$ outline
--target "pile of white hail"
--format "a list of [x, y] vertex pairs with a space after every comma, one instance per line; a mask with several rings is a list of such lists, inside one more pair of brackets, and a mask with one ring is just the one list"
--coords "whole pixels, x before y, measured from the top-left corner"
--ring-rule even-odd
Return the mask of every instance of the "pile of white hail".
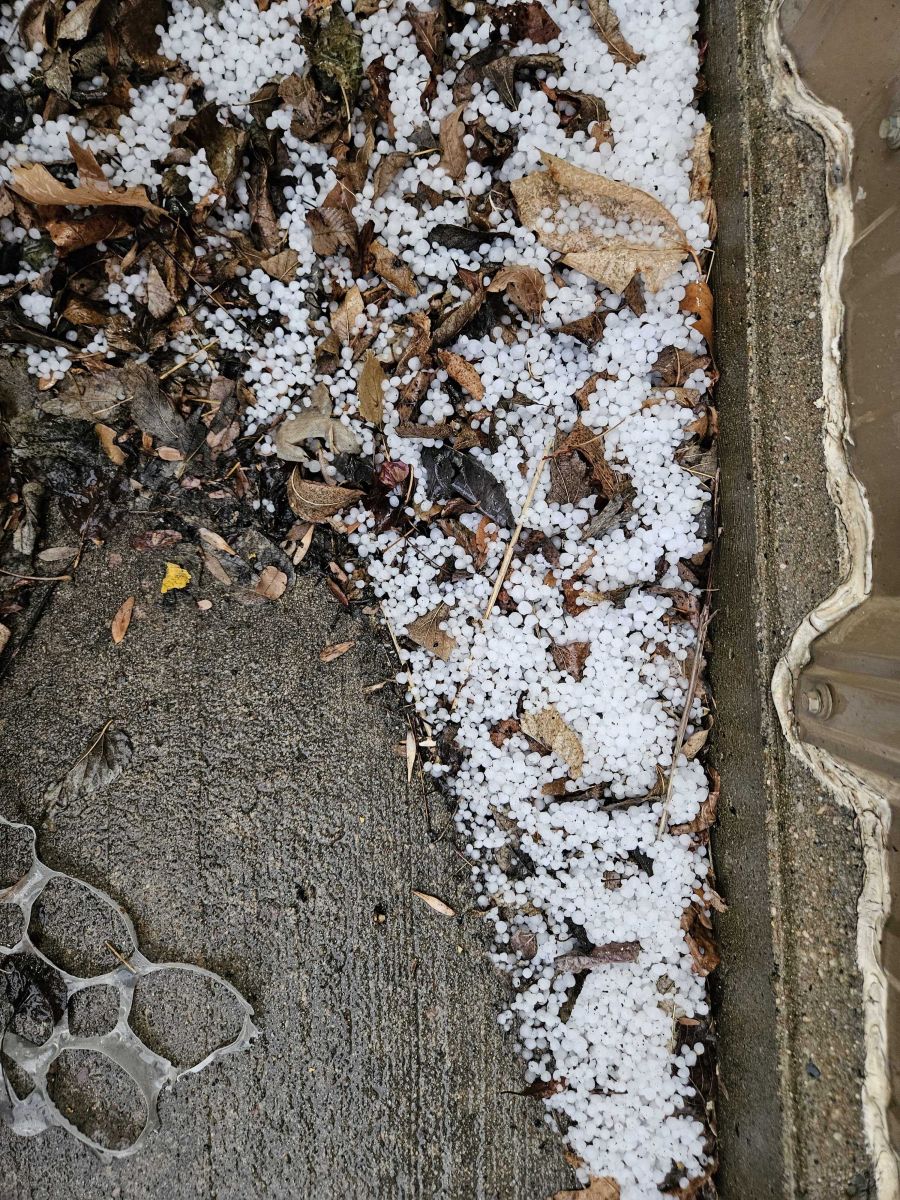
[[[682, 919], [691, 904], [705, 905], [709, 862], [702, 840], [671, 828], [694, 820], [710, 790], [701, 765], [680, 757], [670, 797], [669, 828], [660, 836], [660, 775], [669, 773], [698, 631], [674, 610], [670, 589], [697, 592], [678, 565], [704, 552], [701, 515], [710, 491], [674, 457], [698, 413], [652, 379], [653, 364], [667, 347], [702, 356], [706, 345], [680, 304], [699, 269], [688, 255], [637, 315], [620, 296], [565, 265], [501, 202], [493, 208], [491, 234], [471, 249], [449, 249], [430, 235], [437, 224], [470, 227], [470, 208], [493, 188], [542, 169], [542, 152], [652, 194], [671, 212], [696, 254], [710, 246], [702, 201], [690, 198], [691, 149], [705, 122], [693, 106], [697, 73], [696, 0], [612, 0], [623, 34], [640, 61], [623, 65], [596, 31], [585, 0], [542, 0], [559, 33], [546, 44], [519, 40], [511, 54], [556, 54], [562, 67], [516, 74], [512, 109], [485, 79], [474, 82], [458, 118], [515, 140], [497, 175], [473, 159], [454, 179], [437, 149], [420, 149], [423, 126], [435, 138], [456, 107], [452, 84], [462, 63], [487, 45], [497, 26], [484, 3], [465, 4], [427, 114], [419, 100], [431, 72], [400, 2], [357, 17], [351, 0], [335, 0], [362, 35], [363, 68], [383, 58], [393, 127], [376, 126], [369, 167], [404, 152], [402, 164], [377, 197], [371, 174], [354, 199], [353, 214], [414, 278], [414, 285], [366, 304], [377, 276], [356, 276], [347, 253], [315, 254], [307, 214], [331, 193], [339, 177], [326, 149], [292, 133], [292, 106], [282, 99], [266, 121], [284, 147], [284, 207], [277, 217], [296, 260], [283, 280], [259, 268], [236, 272], [227, 306], [209, 304], [204, 290], [189, 292], [203, 336], [217, 345], [201, 355], [189, 336], [168, 343], [198, 380], [217, 373], [218, 355], [239, 356], [253, 400], [244, 425], [265, 455], [275, 453], [274, 420], [308, 407], [312, 386], [324, 384], [336, 418], [370, 461], [408, 463], [414, 484], [389, 496], [409, 517], [405, 532], [380, 528], [363, 502], [342, 514], [395, 636], [436, 610], [445, 657], [423, 646], [402, 651], [409, 698], [435, 735], [451, 726], [461, 765], [426, 764], [453, 796], [481, 906], [496, 928], [497, 960], [511, 973], [516, 996], [506, 1017], [534, 1082], [580, 1161], [579, 1178], [614, 1176], [626, 1200], [686, 1187], [706, 1170], [706, 1135], [690, 1073], [704, 1047], [679, 1033], [708, 1014], [704, 980], [694, 970]], [[67, 134], [94, 150], [113, 185], [144, 184], [155, 198], [172, 126], [206, 99], [237, 125], [253, 118], [253, 94], [265, 82], [310, 69], [294, 28], [307, 0], [277, 0], [262, 12], [252, 0], [227, 0], [219, 10], [175, 0], [160, 51], [183, 68], [137, 89], [117, 136], [74, 117], [32, 122], [19, 143], [0, 147], [4, 180], [16, 163], [71, 164]], [[397, 345], [397, 326], [443, 301], [447, 312], [471, 294], [463, 281], [523, 264], [540, 272], [547, 293], [539, 319], [507, 316], [487, 333], [460, 334], [444, 346], [476, 371], [481, 387], [468, 403], [474, 431], [489, 428], [491, 443], [467, 450], [502, 485], [515, 520], [527, 509], [501, 598], [483, 618], [513, 531], [469, 510], [457, 518], [484, 549], [480, 556], [423, 515], [431, 506], [421, 452], [442, 443], [401, 434], [398, 403], [423, 365]], [[566, 504], [548, 498], [554, 471], [541, 459], [578, 421], [601, 442], [606, 461], [634, 491], [619, 520], [595, 523], [596, 494]], [[339, 303], [322, 313], [310, 299], [324, 279], [331, 296], [359, 287], [363, 303], [350, 322], [387, 374], [380, 429], [359, 415], [362, 359], [345, 343], [325, 371], [315, 354]], [[230, 203], [215, 195], [216, 179], [201, 151], [181, 166], [194, 203], [210, 203], [197, 255], [218, 262], [250, 227], [248, 178], [239, 173]], [[611, 138], [565, 132], [550, 91], [600, 96], [608, 109]], [[19, 42], [21, 0], [0, 9], [9, 66], [0, 85], [27, 89], [41, 52]], [[541, 213], [543, 235], [602, 226], [609, 236], [636, 236], [633, 226], [569, 201]], [[104, 303], [130, 317], [146, 299], [147, 268], [138, 260], [110, 272]], [[60, 379], [81, 354], [106, 352], [101, 329], [87, 347], [29, 349], [28, 366], [47, 383]], [[439, 425], [454, 413], [446, 370], [436, 370], [416, 409], [419, 425]], [[611, 312], [595, 345], [558, 329], [594, 312], [600, 302]], [[24, 289], [17, 294], [22, 316], [46, 327], [53, 299]], [[304, 463], [304, 474], [340, 482], [327, 447]], [[701, 405], [709, 380], [697, 369], [680, 383]], [[6, 241], [31, 237], [8, 214], [0, 223]], [[41, 275], [24, 264], [0, 284], [27, 284]], [[589, 971], [562, 957], [600, 949]], [[576, 670], [558, 652], [575, 643], [582, 649]], [[367, 129], [353, 114], [354, 145], [364, 147]], [[412, 202], [426, 188], [432, 203]]]

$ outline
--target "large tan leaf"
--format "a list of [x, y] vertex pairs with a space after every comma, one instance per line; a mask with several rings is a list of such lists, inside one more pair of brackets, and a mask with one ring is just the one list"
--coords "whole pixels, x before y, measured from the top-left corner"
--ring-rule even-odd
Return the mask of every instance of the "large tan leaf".
[[45, 167], [39, 164], [30, 164], [13, 168], [11, 189], [31, 203], [41, 206], [75, 206], [136, 207], [164, 215], [164, 210], [151, 202], [142, 185], [115, 190], [87, 183], [71, 187], [55, 179]]
[[293, 512], [304, 520], [312, 522], [322, 522], [354, 503], [362, 496], [362, 492], [356, 489], [330, 485], [314, 482], [301, 476], [296, 467], [288, 481], [287, 496], [289, 504]]
[[461, 104], [444, 117], [440, 125], [439, 138], [442, 155], [441, 164], [453, 180], [458, 182], [465, 176], [469, 160], [468, 151], [463, 140], [466, 132], [465, 126], [462, 120], [462, 115], [468, 104]]
[[[545, 152], [542, 157], [547, 169], [513, 181], [511, 185], [522, 224], [534, 231], [545, 246], [561, 254], [565, 263], [618, 292], [623, 292], [635, 274], [640, 271], [649, 289], [657, 291], [690, 252], [684, 233], [676, 219], [660, 201], [642, 190], [582, 169]], [[575, 205], [588, 201], [601, 217], [657, 227], [662, 233], [661, 241], [651, 246], [634, 238], [607, 238], [589, 223], [578, 229], [562, 232], [547, 228], [548, 220], [541, 214], [548, 209], [554, 214], [560, 211], [563, 198]]]
[[581, 772], [584, 761], [583, 747], [577, 735], [565, 721], [554, 705], [550, 704], [537, 713], [524, 713], [520, 719], [520, 726], [524, 733], [556, 753], [566, 762], [571, 777], [576, 778]]

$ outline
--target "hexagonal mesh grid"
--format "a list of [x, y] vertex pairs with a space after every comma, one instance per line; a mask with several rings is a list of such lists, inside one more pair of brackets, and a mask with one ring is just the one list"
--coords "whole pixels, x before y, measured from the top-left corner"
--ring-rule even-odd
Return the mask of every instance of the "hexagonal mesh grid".
[[[208, 970], [187, 963], [152, 963], [139, 951], [136, 930], [127, 913], [99, 889], [45, 865], [37, 856], [35, 831], [29, 826], [0, 819], [0, 849], [13, 849], [0, 859], [9, 861], [0, 883], [0, 982], [0, 1117], [19, 1135], [32, 1136], [58, 1125], [108, 1159], [135, 1154], [161, 1125], [157, 1105], [161, 1090], [186, 1074], [197, 1073], [225, 1055], [246, 1049], [259, 1031], [254, 1024], [252, 1007], [230, 983]], [[193, 1065], [179, 1066], [146, 1044], [135, 1032], [130, 1019], [136, 990], [141, 981], [164, 971], [190, 973], [224, 990], [242, 1022], [237, 1036], [207, 1053]], [[64, 1054], [93, 1051], [121, 1069], [138, 1088], [146, 1112], [142, 1129], [126, 1145], [106, 1146], [71, 1122], [51, 1096], [52, 1070]], [[109, 956], [118, 959], [114, 969], [90, 976], [75, 975], [59, 966], [33, 941], [32, 911], [52, 881], [76, 886], [109, 911], [109, 915], [127, 935], [132, 947], [124, 954], [109, 942], [104, 944]], [[87, 1037], [69, 1028], [73, 997], [104, 985], [118, 992], [118, 1013], [110, 1029]]]

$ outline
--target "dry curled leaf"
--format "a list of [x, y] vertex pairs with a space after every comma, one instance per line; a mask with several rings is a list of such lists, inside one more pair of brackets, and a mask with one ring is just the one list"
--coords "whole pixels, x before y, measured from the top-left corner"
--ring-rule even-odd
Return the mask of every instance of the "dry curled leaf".
[[413, 889], [413, 894], [420, 899], [429, 907], [434, 911], [443, 916], [452, 917], [456, 915], [455, 910], [435, 896]]
[[584, 751], [580, 740], [577, 735], [565, 721], [554, 705], [550, 704], [536, 713], [524, 713], [520, 719], [522, 732], [559, 755], [568, 766], [570, 776], [575, 779], [581, 772], [584, 761]]
[[234, 550], [224, 538], [214, 531], [207, 528], [201, 527], [199, 530], [199, 536], [202, 544], [212, 550], [217, 551], [232, 556], [236, 554]]
[[142, 186], [135, 186], [122, 189], [108, 189], [97, 184], [82, 184], [71, 187], [55, 179], [45, 167], [38, 163], [14, 167], [9, 187], [24, 199], [38, 206], [116, 206], [141, 208], [162, 215], [164, 210], [153, 204]]
[[0, 624], [0, 654], [4, 650], [11, 636], [11, 632], [7, 626], [1, 623]]
[[447, 372], [454, 381], [476, 400], [482, 400], [485, 395], [485, 388], [475, 367], [459, 354], [446, 350], [438, 350], [438, 357]]
[[93, 17], [102, 0], [83, 0], [73, 9], [65, 13], [57, 28], [57, 39], [62, 40], [81, 41], [88, 36]]
[[268, 565], [262, 571], [254, 589], [255, 593], [269, 600], [279, 600], [287, 588], [287, 574], [273, 565]]
[[383, 391], [387, 381], [384, 371], [377, 357], [371, 352], [367, 352], [358, 381], [358, 400], [360, 417], [373, 424], [381, 424], [383, 417]]
[[622, 34], [619, 21], [608, 0], [588, 0], [588, 6], [596, 29], [616, 62], [623, 63], [627, 70], [644, 60], [644, 55], [637, 53]]
[[554, 969], [560, 973], [570, 971], [574, 973], [594, 971], [605, 965], [636, 962], [640, 955], [641, 945], [639, 941], [629, 941], [625, 942], [613, 941], [594, 947], [587, 953], [569, 953], [558, 956], [554, 962]]
[[450, 614], [450, 606], [442, 602], [434, 608], [414, 621], [407, 627], [406, 635], [417, 644], [443, 660], [448, 660], [457, 644], [455, 639], [440, 627]]
[[309, 455], [300, 448], [303, 442], [315, 439], [324, 441], [330, 450], [338, 453], [359, 454], [362, 447], [352, 428], [330, 415], [312, 407], [289, 417], [276, 429], [275, 448], [279, 457], [287, 461], [298, 462], [308, 461]]
[[546, 287], [544, 277], [537, 268], [523, 265], [515, 265], [501, 269], [495, 276], [487, 289], [491, 293], [504, 291], [514, 305], [527, 316], [534, 320], [539, 320], [546, 297]]
[[120, 644], [126, 635], [132, 616], [135, 603], [135, 596], [129, 596], [121, 605], [114, 616], [111, 626], [111, 636], [114, 644]]
[[355, 503], [364, 494], [357, 489], [339, 486], [331, 486], [304, 478], [296, 467], [289, 478], [287, 489], [287, 498], [292, 511], [303, 520], [315, 523], [325, 521], [347, 507]]
[[[511, 186], [522, 224], [534, 231], [544, 246], [561, 254], [565, 264], [621, 293], [638, 271], [651, 291], [657, 291], [690, 252], [684, 233], [676, 220], [660, 201], [642, 190], [583, 169], [547, 153], [541, 153], [547, 171], [536, 172], [513, 181]], [[634, 239], [602, 237], [593, 221], [585, 221], [579, 229], [559, 232], [544, 215], [546, 210], [557, 214], [564, 198], [577, 206], [587, 201], [601, 217], [656, 227], [661, 231], [661, 240], [651, 244]]]

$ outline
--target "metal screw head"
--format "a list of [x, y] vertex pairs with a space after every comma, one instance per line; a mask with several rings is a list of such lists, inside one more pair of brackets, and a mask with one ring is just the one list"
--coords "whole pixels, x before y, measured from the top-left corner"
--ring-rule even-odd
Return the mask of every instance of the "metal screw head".
[[825, 720], [830, 716], [833, 705], [833, 694], [827, 683], [818, 683], [813, 686], [804, 690], [803, 699], [806, 710], [811, 716], [815, 716]]

